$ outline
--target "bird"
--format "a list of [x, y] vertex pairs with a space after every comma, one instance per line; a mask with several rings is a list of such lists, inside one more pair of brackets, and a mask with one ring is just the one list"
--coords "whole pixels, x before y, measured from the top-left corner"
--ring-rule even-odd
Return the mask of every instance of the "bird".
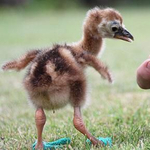
[[37, 143], [35, 147], [37, 149], [43, 149], [43, 142], [42, 134], [44, 126], [46, 122], [46, 116], [44, 111], [47, 110], [55, 111], [56, 110], [62, 108], [68, 104], [70, 104], [74, 111], [73, 120], [73, 124], [76, 129], [84, 135], [91, 141], [93, 145], [102, 145], [102, 142], [98, 140], [87, 129], [82, 117], [82, 109], [86, 101], [87, 87], [87, 81], [85, 73], [85, 69], [89, 66], [94, 68], [101, 76], [103, 78], [107, 80], [111, 83], [112, 81], [112, 76], [109, 70], [107, 65], [102, 62], [98, 57], [98, 55], [102, 50], [102, 46], [105, 38], [118, 39], [130, 42], [134, 40], [132, 34], [125, 28], [121, 14], [116, 10], [112, 8], [106, 8], [94, 7], [88, 11], [85, 18], [83, 22], [83, 32], [82, 37], [79, 41], [74, 43], [56, 44], [48, 48], [42, 49], [34, 49], [25, 53], [23, 56], [19, 58], [5, 63], [1, 68], [5, 71], [10, 69], [19, 71], [27, 67], [27, 71], [23, 80], [23, 85], [28, 95], [29, 100], [35, 109], [35, 122], [37, 130]]

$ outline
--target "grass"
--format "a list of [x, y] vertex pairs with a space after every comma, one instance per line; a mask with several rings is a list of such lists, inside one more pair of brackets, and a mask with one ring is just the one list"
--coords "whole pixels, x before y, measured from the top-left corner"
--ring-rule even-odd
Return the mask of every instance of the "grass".
[[[136, 40], [132, 43], [127, 43], [122, 41], [112, 40], [106, 40], [106, 49], [103, 54], [102, 59], [109, 67], [114, 75], [115, 81], [113, 85], [109, 85], [106, 81], [102, 80], [97, 72], [90, 68], [87, 71], [87, 76], [90, 86], [91, 104], [85, 109], [83, 109], [83, 117], [87, 127], [91, 133], [97, 137], [112, 137], [113, 143], [111, 150], [131, 150], [150, 149], [150, 144], [149, 140], [150, 136], [150, 96], [149, 91], [141, 90], [136, 83], [136, 70], [139, 65], [143, 61], [149, 56], [150, 46], [149, 42], [150, 38], [149, 31], [150, 23], [148, 19], [148, 15], [150, 12], [149, 8], [117, 8], [122, 13], [126, 27], [134, 36]], [[16, 58], [29, 49], [47, 47], [56, 42], [62, 43], [67, 42], [78, 41], [82, 34], [81, 26], [86, 12], [86, 10], [72, 10], [57, 12], [45, 10], [36, 12], [20, 10], [0, 10], [0, 64], [1, 64], [8, 60]], [[25, 71], [19, 72], [0, 72], [0, 145], [0, 149], [5, 150], [10, 150], [19, 149], [23, 150], [30, 149], [36, 138], [36, 130], [34, 120], [34, 110], [28, 105], [26, 95], [21, 83]], [[73, 109], [69, 105], [65, 109], [59, 110], [54, 113], [46, 111], [47, 119], [43, 135], [45, 141], [55, 140], [62, 137], [70, 137], [72, 141], [70, 147], [63, 148], [66, 149], [83, 150], [88, 149], [85, 145], [86, 138], [74, 129], [72, 122], [73, 114]], [[90, 147], [92, 150], [99, 149], [99, 148]], [[109, 147], [101, 149], [110, 149]]]

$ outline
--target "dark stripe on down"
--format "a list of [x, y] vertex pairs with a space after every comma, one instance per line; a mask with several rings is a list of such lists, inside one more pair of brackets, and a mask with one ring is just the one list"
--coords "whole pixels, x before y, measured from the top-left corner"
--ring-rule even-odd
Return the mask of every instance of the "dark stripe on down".
[[69, 72], [70, 68], [71, 69], [69, 65], [68, 65], [64, 59], [65, 58], [62, 58], [59, 52], [60, 48], [68, 48], [67, 46], [63, 46], [55, 45], [53, 49], [51, 49], [45, 53], [42, 54], [38, 56], [34, 61], [38, 63], [33, 73], [33, 78], [31, 79], [31, 83], [35, 86], [39, 86], [43, 85], [42, 86], [46, 85], [46, 86], [52, 82], [52, 79], [50, 75], [46, 73], [46, 65], [48, 61], [51, 61], [54, 65], [55, 63], [55, 71], [59, 73], [60, 75], [66, 72]]

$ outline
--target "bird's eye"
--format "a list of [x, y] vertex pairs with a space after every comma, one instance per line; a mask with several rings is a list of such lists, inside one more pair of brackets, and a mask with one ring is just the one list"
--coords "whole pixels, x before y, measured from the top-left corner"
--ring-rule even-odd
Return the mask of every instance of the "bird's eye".
[[119, 29], [116, 27], [112, 27], [112, 31], [115, 32]]

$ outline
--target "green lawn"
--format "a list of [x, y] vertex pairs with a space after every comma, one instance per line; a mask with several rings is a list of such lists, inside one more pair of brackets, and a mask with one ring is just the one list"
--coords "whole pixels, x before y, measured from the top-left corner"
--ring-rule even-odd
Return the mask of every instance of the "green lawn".
[[[94, 136], [112, 137], [113, 143], [111, 150], [129, 150], [150, 149], [150, 93], [139, 88], [136, 83], [136, 70], [140, 63], [148, 57], [150, 53], [150, 22], [149, 18], [150, 10], [149, 8], [119, 8], [119, 10], [123, 16], [126, 27], [134, 36], [135, 40], [133, 43], [128, 43], [123, 41], [111, 40], [112, 39], [106, 40], [106, 49], [102, 56], [102, 60], [108, 65], [114, 76], [115, 82], [111, 85], [102, 79], [97, 72], [90, 68], [87, 71], [87, 76], [89, 83], [89, 92], [91, 96], [91, 104], [85, 109], [83, 109], [83, 117], [87, 127]], [[19, 56], [28, 50], [36, 48], [42, 48], [50, 46], [54, 43], [74, 42], [79, 40], [82, 34], [82, 30], [81, 26], [87, 10], [72, 10], [57, 12], [45, 10], [46, 11], [41, 11], [7, 10], [0, 10], [0, 64]], [[21, 83], [25, 71], [19, 72], [10, 71], [12, 72], [0, 72], [0, 147], [1, 150], [20, 150], [30, 149], [32, 144], [36, 138], [36, 130], [34, 120], [34, 116], [35, 110], [28, 105], [26, 94]], [[81, 150], [90, 149], [85, 147], [86, 138], [74, 129], [72, 122], [73, 116], [73, 110], [69, 105], [65, 109], [59, 110], [55, 113], [46, 111], [47, 119], [43, 135], [45, 141], [49, 141], [64, 137], [70, 137], [72, 141], [70, 146], [65, 148], [68, 149]], [[94, 150], [99, 148], [90, 148]], [[101, 149], [109, 149], [108, 147]]]

